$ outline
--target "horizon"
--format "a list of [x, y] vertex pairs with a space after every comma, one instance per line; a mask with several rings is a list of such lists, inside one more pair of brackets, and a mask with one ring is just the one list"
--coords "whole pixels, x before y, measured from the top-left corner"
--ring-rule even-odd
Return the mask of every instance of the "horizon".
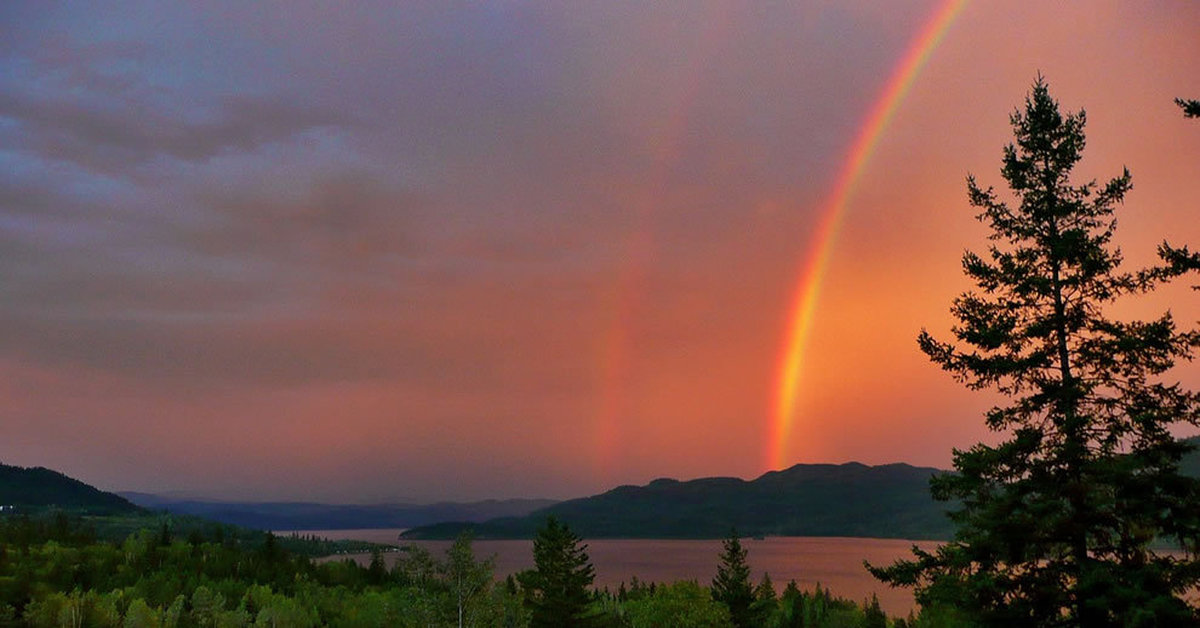
[[[0, 6], [0, 274], [1, 461], [56, 470], [108, 491], [201, 493], [226, 501], [304, 501], [347, 504], [573, 498], [658, 478], [753, 477], [799, 464], [893, 464], [950, 469], [952, 449], [998, 440], [982, 423], [995, 395], [965, 390], [917, 350], [919, 330], [949, 336], [951, 301], [968, 287], [958, 259], [988, 243], [967, 202], [965, 176], [1005, 191], [999, 171], [1012, 113], [1042, 74], [1064, 111], [1088, 111], [1087, 145], [1075, 182], [1132, 172], [1134, 188], [1118, 211], [1116, 239], [1130, 268], [1147, 264], [1160, 240], [1200, 248], [1200, 123], [1184, 118], [1174, 98], [1200, 98], [1200, 4], [1097, 3], [1092, 6], [1016, 6], [964, 1], [797, 3], [767, 7], [724, 1], [642, 5], [529, 1], [472, 6], [292, 3], [287, 10], [236, 3], [128, 2], [96, 7], [35, 3]], [[1182, 328], [1200, 321], [1200, 295], [1188, 282], [1113, 309], [1123, 317], [1148, 317], [1170, 308]], [[1200, 363], [1191, 361], [1168, 373], [1187, 388], [1200, 389]]]
[[[487, 502], [524, 501], [552, 501], [559, 502], [592, 497], [606, 493], [615, 489], [629, 486], [644, 487], [659, 481], [686, 482], [715, 479], [736, 479], [748, 483], [769, 474], [782, 472], [798, 466], [833, 466], [838, 467], [852, 465], [871, 467], [908, 466], [919, 469], [950, 470], [945, 468], [914, 465], [901, 461], [871, 465], [852, 460], [838, 463], [796, 463], [785, 468], [768, 470], [754, 477], [724, 476], [705, 476], [681, 478], [663, 476], [629, 484], [614, 485], [595, 493], [562, 497], [534, 496], [520, 496], [500, 498], [490, 497], [468, 500], [435, 499], [431, 501], [416, 500], [400, 498], [394, 501], [346, 502], [282, 500], [266, 499], [223, 499], [189, 491], [169, 490], [157, 492], [149, 492], [119, 489], [101, 489], [122, 496], [126, 494], [137, 494], [177, 501], [189, 501], [219, 503], [260, 503], [293, 504], [306, 503], [341, 506], [428, 506], [442, 504], [461, 504]], [[88, 482], [81, 478], [73, 478], [81, 481]]]

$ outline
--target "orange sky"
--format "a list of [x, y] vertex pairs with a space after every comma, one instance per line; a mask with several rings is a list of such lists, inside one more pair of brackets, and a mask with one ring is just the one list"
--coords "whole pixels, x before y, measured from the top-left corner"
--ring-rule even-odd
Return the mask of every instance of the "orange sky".
[[[119, 3], [102, 11], [43, 3], [0, 8], [0, 390], [0, 462], [53, 467], [108, 489], [187, 492], [217, 498], [364, 501], [578, 496], [657, 477], [756, 476], [764, 470], [778, 360], [803, 259], [848, 150], [910, 44], [942, 2], [572, 3], [512, 1], [449, 9], [438, 2], [324, 7], [319, 3]], [[893, 462], [949, 466], [951, 449], [988, 438], [980, 414], [994, 399], [963, 390], [924, 359], [914, 340], [922, 326], [947, 337], [950, 301], [967, 286], [957, 263], [964, 248], [982, 248], [986, 234], [966, 203], [964, 176], [1003, 188], [998, 170], [1011, 114], [1040, 70], [1065, 109], [1087, 109], [1089, 143], [1077, 180], [1133, 172], [1134, 189], [1119, 213], [1118, 239], [1130, 263], [1147, 263], [1161, 239], [1200, 246], [1200, 122], [1184, 119], [1172, 98], [1200, 96], [1200, 4], [1181, 2], [967, 3], [914, 81], [852, 189], [816, 307], [786, 459], [795, 462]], [[1179, 289], [1121, 311], [1146, 315], [1169, 307], [1183, 323], [1200, 320], [1200, 293]], [[1172, 375], [1200, 387], [1200, 366], [1189, 363]]]

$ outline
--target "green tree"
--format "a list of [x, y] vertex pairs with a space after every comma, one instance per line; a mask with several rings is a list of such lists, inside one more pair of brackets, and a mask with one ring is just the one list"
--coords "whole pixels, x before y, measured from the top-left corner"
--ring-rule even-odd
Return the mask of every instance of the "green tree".
[[185, 599], [183, 595], [178, 595], [168, 607], [164, 611], [162, 615], [162, 624], [163, 628], [175, 628], [180, 622], [184, 614]]
[[1192, 100], [1178, 99], [1178, 97], [1175, 101], [1184, 111], [1186, 117], [1200, 118], [1200, 100]]
[[366, 578], [369, 583], [373, 585], [380, 585], [384, 583], [388, 576], [388, 572], [381, 550], [374, 547], [371, 551], [369, 564], [366, 573]]
[[863, 606], [864, 614], [862, 628], [887, 628], [887, 617], [881, 607], [877, 596], [872, 594], [870, 602], [864, 602]]
[[518, 579], [526, 594], [526, 603], [531, 612], [530, 625], [534, 628], [559, 628], [586, 624], [591, 596], [589, 589], [594, 579], [594, 569], [586, 552], [587, 545], [581, 543], [582, 539], [573, 533], [566, 524], [551, 516], [537, 533], [533, 547], [535, 567], [520, 574]]
[[[1134, 272], [1121, 271], [1122, 254], [1112, 243], [1115, 225], [1113, 210], [1132, 186], [1128, 171], [1100, 187], [1094, 181], [1074, 186], [1069, 179], [1085, 145], [1085, 113], [1063, 115], [1040, 76], [1023, 106], [1011, 116], [1016, 142], [1004, 148], [1002, 173], [1017, 203], [1009, 204], [968, 176], [969, 200], [993, 232], [987, 256], [966, 252], [962, 268], [977, 287], [954, 300], [956, 344], [938, 341], [923, 331], [918, 344], [931, 360], [972, 389], [997, 389], [1008, 401], [986, 413], [986, 425], [1005, 439], [997, 446], [981, 444], [954, 454], [955, 473], [936, 477], [930, 487], [939, 500], [962, 500], [951, 516], [959, 528], [953, 541], [932, 553], [914, 549], [917, 558], [871, 572], [892, 585], [916, 586], [917, 601], [926, 606], [949, 603], [986, 625], [1057, 626], [1193, 625], [1197, 614], [1182, 596], [1200, 580], [1200, 488], [1197, 481], [1180, 475], [1177, 464], [1190, 447], [1173, 437], [1172, 427], [1200, 423], [1200, 395], [1163, 380], [1168, 369], [1200, 345], [1200, 333], [1178, 331], [1169, 312], [1154, 320], [1125, 322], [1106, 317], [1104, 309], [1118, 298], [1147, 292], [1194, 267], [1199, 256], [1161, 244], [1162, 265]], [[1183, 558], [1154, 550], [1152, 541], [1172, 537], [1186, 548]]]
[[723, 604], [728, 608], [734, 625], [740, 628], [747, 628], [753, 624], [753, 618], [750, 608], [754, 598], [750, 577], [750, 570], [746, 561], [747, 550], [742, 547], [737, 533], [734, 529], [723, 542], [723, 547], [716, 575], [713, 580], [711, 588], [713, 599]]
[[774, 625], [780, 628], [801, 628], [805, 625], [804, 616], [805, 595], [799, 589], [795, 580], [790, 580], [779, 598], [779, 611]]
[[730, 620], [728, 610], [725, 606], [713, 600], [708, 592], [694, 581], [680, 581], [672, 584], [657, 587], [653, 593], [629, 602], [625, 605], [628, 624], [632, 628], [726, 628], [733, 625]]
[[443, 573], [455, 603], [459, 628], [469, 625], [477, 625], [478, 605], [474, 603], [477, 599], [485, 598], [493, 582], [494, 559], [490, 558], [483, 561], [476, 561], [471, 547], [472, 539], [470, 532], [463, 532], [456, 539], [452, 545], [446, 552], [446, 560], [443, 566]]
[[762, 580], [753, 590], [753, 601], [750, 606], [750, 614], [754, 626], [765, 626], [779, 611], [779, 599], [773, 583], [768, 573], [764, 572]]
[[[266, 628], [307, 628], [318, 625], [319, 621], [315, 613], [296, 600], [282, 595], [274, 595], [261, 606], [254, 618], [254, 626], [260, 626]], [[226, 618], [227, 622], [237, 625], [243, 625], [250, 617], [246, 614], [240, 617], [235, 615]]]
[[126, 628], [156, 628], [162, 625], [159, 612], [154, 609], [150, 608], [142, 598], [136, 598], [130, 603], [125, 615], [123, 626]]
[[217, 625], [220, 614], [223, 612], [225, 603], [224, 598], [220, 593], [215, 594], [206, 586], [201, 585], [194, 590], [191, 597], [191, 616], [194, 623], [198, 626], [205, 627]]

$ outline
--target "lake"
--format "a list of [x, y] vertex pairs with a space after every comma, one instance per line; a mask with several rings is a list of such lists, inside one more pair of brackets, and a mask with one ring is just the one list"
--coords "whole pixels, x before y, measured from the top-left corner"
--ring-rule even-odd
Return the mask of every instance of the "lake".
[[[802, 589], [811, 589], [819, 583], [835, 595], [856, 600], [868, 599], [873, 592], [878, 596], [882, 607], [890, 615], [905, 615], [915, 607], [911, 593], [908, 589], [893, 589], [875, 580], [861, 564], [864, 559], [878, 565], [886, 565], [897, 559], [911, 556], [910, 549], [914, 543], [926, 550], [935, 547], [936, 542], [889, 539], [827, 537], [769, 537], [761, 540], [743, 539], [755, 584], [767, 571], [780, 592], [789, 580], [795, 580]], [[707, 585], [715, 574], [722, 546], [720, 540], [598, 539], [585, 541], [588, 554], [596, 570], [595, 587], [614, 589], [622, 582], [629, 582], [635, 574], [642, 581], [669, 582], [679, 580], [695, 580]], [[532, 540], [478, 540], [472, 544], [477, 557], [495, 555], [497, 579], [533, 566]], [[399, 529], [370, 529], [366, 530], [308, 530], [296, 532], [334, 539], [354, 539], [386, 544], [398, 544]], [[421, 546], [438, 555], [451, 545], [449, 541], [406, 541], [402, 544]], [[346, 555], [365, 565], [370, 560], [367, 554]], [[279, 531], [280, 536], [294, 531]]]

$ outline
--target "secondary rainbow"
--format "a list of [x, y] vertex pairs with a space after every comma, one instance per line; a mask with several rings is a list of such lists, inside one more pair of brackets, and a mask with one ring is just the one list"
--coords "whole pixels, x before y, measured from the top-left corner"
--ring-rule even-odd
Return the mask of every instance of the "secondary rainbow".
[[768, 440], [767, 467], [773, 469], [783, 468], [787, 464], [788, 450], [797, 407], [799, 385], [817, 302], [838, 230], [847, 206], [847, 202], [879, 139], [916, 77], [965, 5], [967, 0], [946, 0], [935, 12], [910, 45], [872, 108], [849, 151], [843, 166], [840, 170], [805, 258], [789, 312], [786, 341], [778, 361], [775, 395], [772, 401], [770, 434]]

